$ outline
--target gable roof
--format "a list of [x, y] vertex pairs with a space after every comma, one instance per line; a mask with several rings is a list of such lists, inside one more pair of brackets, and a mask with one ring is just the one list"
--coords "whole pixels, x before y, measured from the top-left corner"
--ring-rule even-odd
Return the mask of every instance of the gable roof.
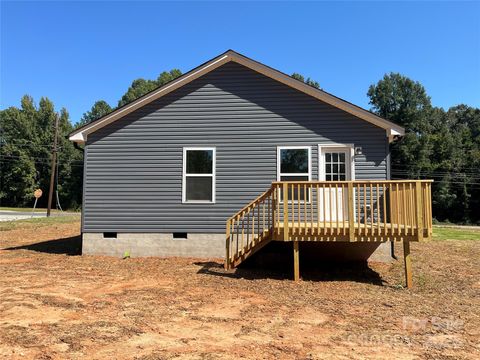
[[382, 118], [369, 111], [337, 97], [322, 90], [315, 88], [284, 73], [251, 59], [232, 50], [229, 50], [224, 53], [210, 60], [162, 86], [98, 119], [75, 130], [69, 135], [69, 139], [75, 142], [82, 143], [86, 141], [87, 135], [117, 120], [143, 106], [167, 94], [196, 79], [221, 66], [228, 62], [233, 61], [293, 88], [349, 113], [359, 118], [385, 129], [390, 140], [395, 136], [400, 136], [404, 135], [404, 128], [392, 122]]

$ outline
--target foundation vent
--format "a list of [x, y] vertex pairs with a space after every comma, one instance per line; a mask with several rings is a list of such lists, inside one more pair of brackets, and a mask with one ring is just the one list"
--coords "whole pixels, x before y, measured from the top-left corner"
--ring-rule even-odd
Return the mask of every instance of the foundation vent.
[[186, 239], [188, 238], [188, 234], [185, 232], [176, 232], [171, 235], [173, 235], [173, 239]]

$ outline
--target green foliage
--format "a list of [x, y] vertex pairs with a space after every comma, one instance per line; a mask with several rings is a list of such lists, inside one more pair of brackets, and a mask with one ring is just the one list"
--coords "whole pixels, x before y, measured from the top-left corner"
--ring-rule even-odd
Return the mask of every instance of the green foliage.
[[373, 110], [379, 115], [384, 118], [395, 122], [405, 127], [408, 132], [418, 132], [429, 128], [429, 123], [424, 121], [426, 116], [432, 109], [430, 98], [421, 84], [397, 73], [386, 74], [377, 84], [370, 86], [367, 94], [370, 98], [370, 102], [373, 106]]
[[90, 110], [83, 114], [82, 118], [80, 120], [76, 125], [75, 127], [78, 128], [98, 119], [109, 113], [113, 110], [108, 103], [103, 100], [99, 100], [101, 101], [96, 101]]
[[147, 80], [140, 78], [133, 81], [131, 85], [127, 91], [122, 97], [118, 104], [118, 108], [133, 101], [151, 91], [158, 87], [162, 86], [171, 81], [182, 75], [181, 71], [177, 69], [173, 69], [168, 72], [162, 72], [156, 80]]
[[431, 178], [435, 180], [432, 186], [433, 216], [441, 221], [447, 220], [464, 223], [480, 223], [479, 189], [480, 185], [480, 110], [463, 105], [452, 107], [448, 111], [432, 107], [429, 97], [421, 84], [397, 73], [391, 73], [385, 75], [377, 84], [371, 85], [367, 93], [374, 112], [383, 117], [404, 126], [406, 130], [405, 136], [391, 145], [392, 178]]
[[309, 78], [305, 79], [304, 76], [298, 73], [294, 73], [290, 76], [295, 79], [303, 82], [309, 85], [318, 89], [320, 89], [320, 84], [312, 79], [308, 77]]
[[[41, 98], [38, 107], [30, 96], [25, 95], [21, 100], [21, 108], [11, 107], [0, 112], [1, 143], [0, 150], [0, 204], [7, 206], [33, 206], [33, 191], [37, 188], [44, 190], [44, 195], [39, 200], [38, 207], [46, 207], [51, 168], [51, 154], [54, 132], [54, 126], [56, 113], [52, 102], [46, 98]], [[58, 171], [58, 186], [60, 202], [64, 208], [78, 207], [81, 203], [81, 189], [83, 156], [66, 137], [73, 130], [68, 113], [65, 109], [60, 109], [59, 116], [58, 158], [59, 162]]]

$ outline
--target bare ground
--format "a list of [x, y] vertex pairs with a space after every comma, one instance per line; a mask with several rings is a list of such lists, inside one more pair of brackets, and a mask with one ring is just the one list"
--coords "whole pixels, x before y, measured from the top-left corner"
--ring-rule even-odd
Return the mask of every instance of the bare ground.
[[80, 244], [78, 235], [79, 223], [40, 226], [0, 231], [0, 358], [45, 359], [266, 359], [394, 359], [437, 359], [480, 358], [480, 265], [480, 241], [434, 241], [412, 245], [415, 288], [410, 290], [403, 289], [403, 269], [401, 261], [390, 265], [372, 263], [365, 269], [343, 266], [301, 272], [306, 280], [296, 283], [288, 279], [289, 274], [255, 268], [227, 272], [223, 270], [220, 259], [205, 260], [169, 258], [118, 259], [106, 257], [76, 256]]

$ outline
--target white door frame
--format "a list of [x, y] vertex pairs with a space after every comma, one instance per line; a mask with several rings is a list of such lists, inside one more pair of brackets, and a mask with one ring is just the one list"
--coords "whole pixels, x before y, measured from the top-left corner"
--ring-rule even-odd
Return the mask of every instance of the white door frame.
[[[320, 181], [326, 181], [325, 166], [325, 153], [330, 151], [334, 152], [339, 150], [346, 153], [345, 163], [346, 161], [346, 180], [355, 180], [355, 173], [354, 150], [354, 144], [326, 144], [324, 145], [318, 144], [318, 176]], [[327, 195], [330, 197], [334, 196], [334, 203], [338, 204], [340, 201], [342, 205], [334, 205], [336, 206], [341, 207], [341, 215], [342, 219], [338, 219], [342, 221], [345, 215], [348, 219], [348, 213], [345, 213], [346, 205], [348, 198], [342, 194], [333, 195], [333, 191]], [[326, 219], [329, 221], [336, 221], [336, 211], [330, 219]], [[327, 199], [323, 199], [323, 194], [320, 198], [320, 200], [323, 205], [323, 201], [327, 201]], [[327, 214], [321, 214], [320, 218], [323, 219]], [[330, 215], [330, 210], [326, 213]], [[355, 207], [354, 212], [355, 214]]]
[[318, 175], [319, 181], [326, 181], [325, 168], [324, 153], [329, 150], [335, 151], [336, 150], [346, 150], [347, 154], [346, 163], [350, 162], [350, 166], [346, 168], [346, 176], [347, 180], [355, 180], [355, 172], [354, 149], [354, 144], [332, 144], [318, 144]]

